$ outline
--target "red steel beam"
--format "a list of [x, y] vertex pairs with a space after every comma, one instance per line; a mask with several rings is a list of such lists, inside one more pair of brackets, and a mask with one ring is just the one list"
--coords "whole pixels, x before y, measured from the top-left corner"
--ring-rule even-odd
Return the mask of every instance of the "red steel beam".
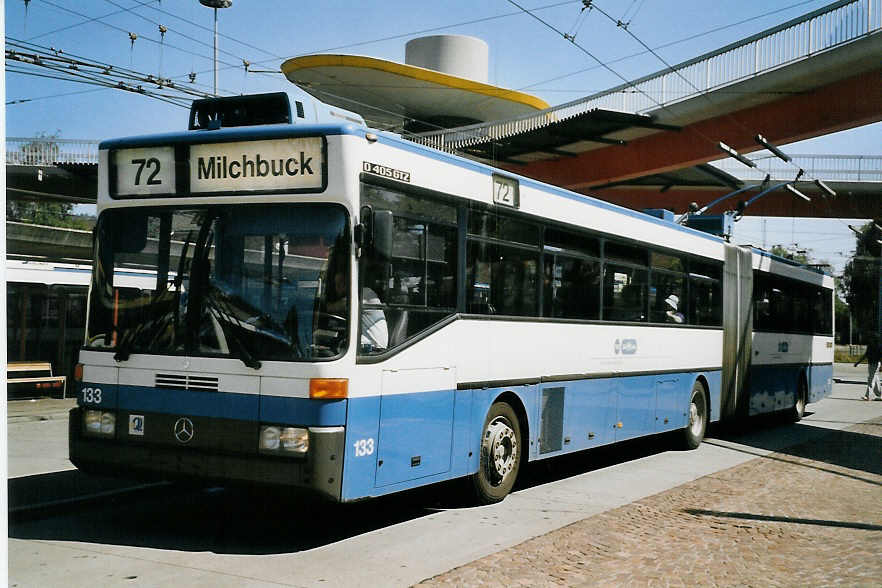
[[762, 148], [753, 141], [758, 132], [775, 144], [784, 144], [868, 124], [882, 120], [882, 69], [877, 69], [794, 95], [786, 95], [771, 102], [722, 115], [686, 126], [680, 131], [663, 131], [632, 141], [625, 146], [609, 146], [571, 157], [537, 162], [510, 168], [515, 172], [553, 184], [573, 189], [584, 188], [689, 167], [721, 158], [722, 154], [717, 145], [720, 140], [744, 153]]

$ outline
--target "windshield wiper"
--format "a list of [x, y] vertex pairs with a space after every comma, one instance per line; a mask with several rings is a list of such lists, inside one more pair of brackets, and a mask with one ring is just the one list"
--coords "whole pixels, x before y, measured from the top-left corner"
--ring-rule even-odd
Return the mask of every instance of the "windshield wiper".
[[[127, 361], [131, 355], [131, 351], [140, 335], [145, 332], [145, 325], [154, 320], [153, 313], [160, 303], [165, 301], [165, 295], [169, 292], [167, 283], [154, 293], [154, 297], [146, 307], [147, 320], [140, 322], [135, 328], [124, 335], [120, 341], [113, 359], [118, 362]], [[173, 282], [175, 290], [176, 300], [173, 316], [175, 333], [177, 333], [179, 306], [177, 301], [180, 297], [186, 262], [186, 256], [192, 237], [192, 230], [188, 235], [181, 251], [178, 267], [178, 272]], [[151, 345], [167, 325], [169, 317], [168, 313], [161, 317], [161, 320], [157, 319], [150, 330], [148, 339]]]
[[207, 292], [203, 299], [209, 312], [219, 323], [228, 342], [234, 343], [235, 350], [231, 349], [231, 354], [241, 360], [246, 366], [256, 370], [262, 368], [262, 363], [251, 354], [247, 347], [229, 326], [234, 322], [241, 327], [242, 325], [241, 321], [232, 314], [229, 309], [223, 308], [216, 298], [215, 294]]

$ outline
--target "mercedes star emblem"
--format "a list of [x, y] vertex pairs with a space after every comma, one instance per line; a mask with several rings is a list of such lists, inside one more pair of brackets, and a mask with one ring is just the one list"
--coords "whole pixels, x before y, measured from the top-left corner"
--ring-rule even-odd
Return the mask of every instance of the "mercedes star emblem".
[[174, 432], [175, 437], [180, 443], [185, 444], [191, 441], [194, 436], [195, 430], [193, 422], [189, 418], [183, 417], [175, 421]]

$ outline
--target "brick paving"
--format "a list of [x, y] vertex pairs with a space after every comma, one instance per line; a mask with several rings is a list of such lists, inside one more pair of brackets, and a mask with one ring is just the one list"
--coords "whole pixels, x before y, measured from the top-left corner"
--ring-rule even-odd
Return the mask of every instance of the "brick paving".
[[426, 580], [422, 585], [496, 586], [882, 586], [882, 419], [876, 419], [714, 474], [587, 519]]

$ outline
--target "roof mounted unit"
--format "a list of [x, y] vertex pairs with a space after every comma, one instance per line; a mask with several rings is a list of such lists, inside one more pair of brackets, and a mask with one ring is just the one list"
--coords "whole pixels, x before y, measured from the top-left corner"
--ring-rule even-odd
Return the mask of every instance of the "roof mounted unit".
[[691, 228], [728, 239], [732, 235], [733, 221], [732, 214], [712, 215], [695, 215], [689, 214], [683, 224]]
[[[223, 127], [233, 127], [278, 124], [290, 124], [294, 122], [289, 96], [283, 92], [270, 93], [194, 100], [191, 106], [188, 130], [216, 129]], [[297, 118], [305, 118], [303, 104], [299, 101], [295, 101], [295, 111]]]
[[674, 222], [674, 213], [670, 210], [659, 208], [647, 208], [643, 209], [644, 213], [657, 218], [670, 222]]

